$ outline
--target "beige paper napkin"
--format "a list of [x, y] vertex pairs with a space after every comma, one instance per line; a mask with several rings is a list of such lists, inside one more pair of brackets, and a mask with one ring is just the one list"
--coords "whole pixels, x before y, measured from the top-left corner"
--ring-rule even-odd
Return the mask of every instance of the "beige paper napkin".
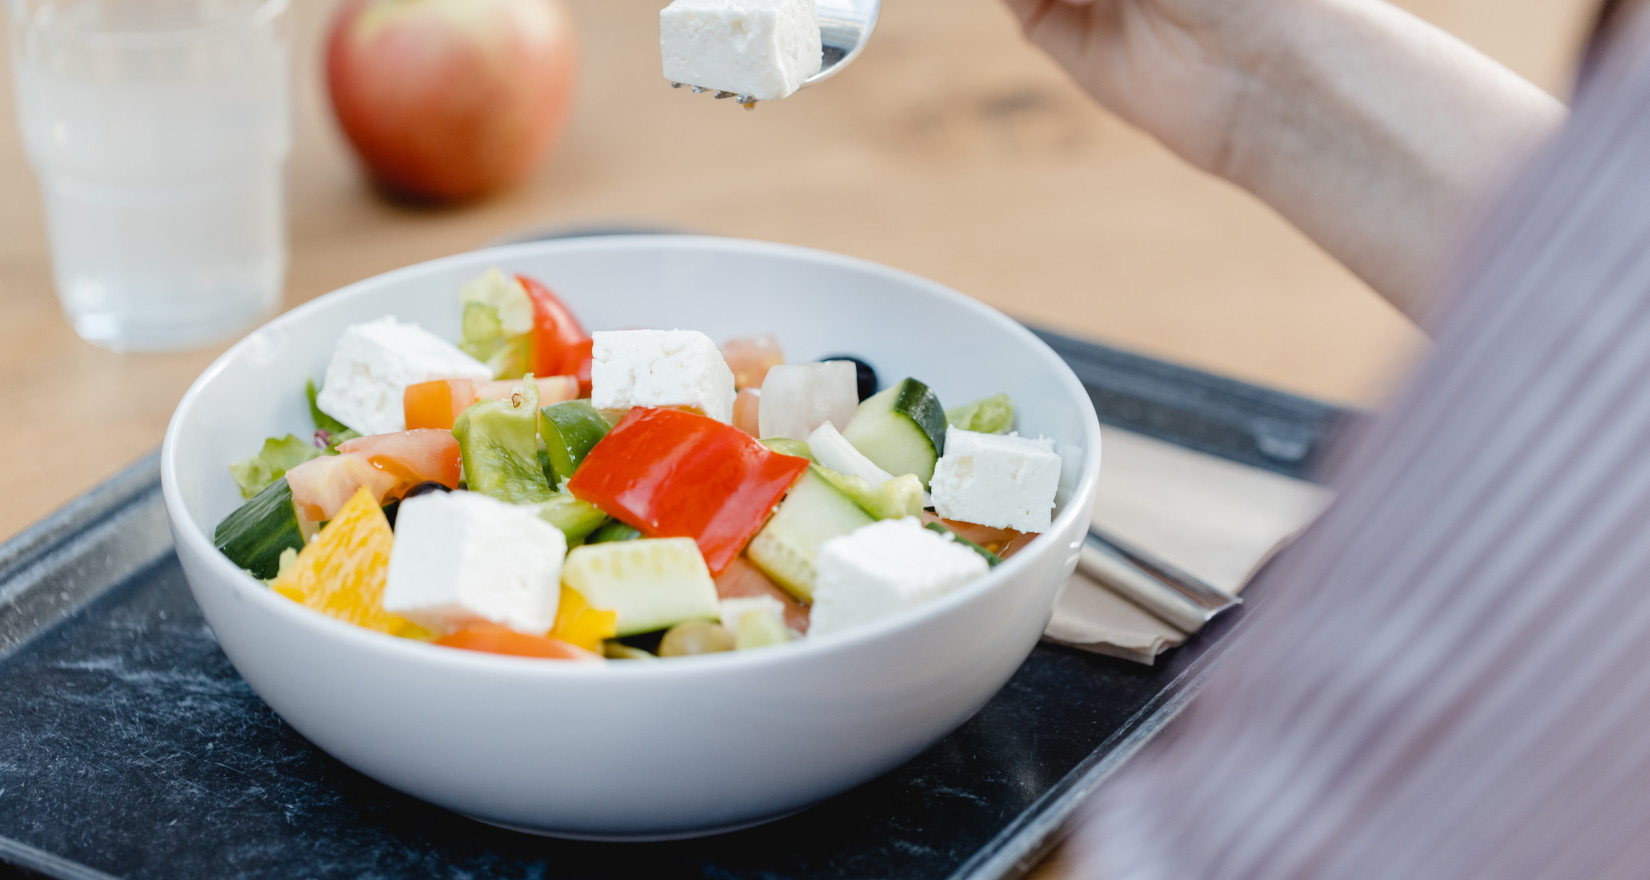
[[[1103, 429], [1103, 462], [1097, 488], [1093, 522], [1124, 541], [1231, 594], [1239, 593], [1262, 564], [1303, 530], [1323, 511], [1332, 496], [1322, 487], [1200, 453], [1118, 428]], [[1184, 642], [1187, 636], [1081, 573], [1074, 575], [1056, 606], [1045, 639], [1150, 665], [1157, 655]]]

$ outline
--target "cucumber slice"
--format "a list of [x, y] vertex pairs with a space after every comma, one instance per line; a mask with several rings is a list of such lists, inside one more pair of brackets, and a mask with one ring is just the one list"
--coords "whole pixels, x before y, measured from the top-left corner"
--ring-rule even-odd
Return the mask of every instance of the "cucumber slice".
[[873, 518], [811, 467], [792, 487], [774, 514], [747, 547], [747, 556], [760, 568], [788, 591], [803, 601], [811, 601], [817, 571], [816, 562], [820, 546], [828, 540], [874, 522]]
[[272, 483], [224, 519], [214, 531], [214, 543], [230, 560], [260, 579], [269, 580], [278, 574], [280, 556], [285, 549], [301, 550], [304, 546], [290, 487], [284, 477]]
[[925, 506], [924, 492], [916, 475], [907, 474], [892, 478], [874, 487], [862, 477], [844, 474], [822, 467], [820, 474], [874, 518], [881, 520], [920, 516]]
[[995, 553], [963, 537], [942, 523], [936, 522], [925, 523], [925, 528], [948, 537], [960, 545], [973, 551], [985, 559], [989, 567], [994, 567], [1005, 561]]
[[722, 626], [735, 635], [735, 650], [744, 650], [784, 643], [790, 640], [784, 620], [784, 606], [779, 600], [771, 596], [763, 596], [723, 599], [720, 608]]
[[593, 608], [617, 612], [617, 635], [621, 637], [663, 629], [688, 620], [716, 620], [719, 616], [718, 596], [711, 575], [695, 542], [688, 538], [664, 538], [584, 545], [569, 552], [563, 571], [563, 583], [580, 593]]
[[935, 394], [922, 382], [908, 377], [896, 385], [874, 395], [863, 402], [841, 434], [857, 449], [878, 466], [892, 475], [916, 474], [926, 490], [943, 449], [947, 423], [943, 407]]
[[571, 400], [554, 404], [541, 410], [538, 419], [539, 434], [545, 444], [549, 467], [548, 475], [552, 486], [559, 486], [571, 477], [586, 455], [611, 430], [608, 423], [586, 400]]

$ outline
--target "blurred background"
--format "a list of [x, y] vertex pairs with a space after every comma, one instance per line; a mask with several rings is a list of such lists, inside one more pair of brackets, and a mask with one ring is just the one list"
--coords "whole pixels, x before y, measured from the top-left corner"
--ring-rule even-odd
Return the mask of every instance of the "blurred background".
[[[1374, 406], [1424, 347], [1424, 339], [1406, 320], [1248, 195], [1197, 172], [1101, 111], [1027, 44], [999, 0], [890, 0], [864, 57], [833, 81], [752, 111], [669, 88], [659, 73], [658, 0], [569, 0], [581, 36], [583, 61], [571, 123], [549, 157], [521, 186], [482, 201], [451, 208], [411, 207], [387, 200], [367, 183], [329, 111], [321, 55], [333, 0], [294, 0], [295, 142], [287, 174], [289, 262], [284, 309], [371, 274], [531, 232], [643, 227], [765, 239], [842, 252], [931, 277], [1034, 324], [1255, 382], [1340, 402]], [[0, 431], [0, 537], [10, 536], [157, 446], [172, 409], [191, 380], [227, 345], [165, 355], [114, 354], [83, 343], [63, 320], [53, 289], [39, 190], [22, 151], [7, 63], [0, 68], [0, 397], [10, 430]], [[1567, 92], [1576, 47], [1593, 4], [1576, 0], [1412, 0], [1402, 3], [1560, 96]]]

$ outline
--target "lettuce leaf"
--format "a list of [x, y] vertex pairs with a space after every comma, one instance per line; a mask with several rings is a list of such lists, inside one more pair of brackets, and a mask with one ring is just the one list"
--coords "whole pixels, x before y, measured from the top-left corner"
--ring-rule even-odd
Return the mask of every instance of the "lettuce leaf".
[[322, 451], [312, 444], [290, 433], [284, 437], [266, 439], [259, 454], [230, 464], [230, 470], [245, 500], [251, 498], [283, 476], [291, 468], [322, 455]]
[[334, 453], [338, 445], [360, 436], [359, 432], [349, 428], [321, 410], [317, 403], [318, 390], [312, 378], [306, 381], [306, 391], [311, 416], [316, 428], [315, 445], [329, 453]]
[[1005, 392], [967, 404], [946, 410], [945, 415], [950, 426], [981, 433], [1003, 434], [1009, 431], [1013, 425], [1014, 410], [1012, 401]]

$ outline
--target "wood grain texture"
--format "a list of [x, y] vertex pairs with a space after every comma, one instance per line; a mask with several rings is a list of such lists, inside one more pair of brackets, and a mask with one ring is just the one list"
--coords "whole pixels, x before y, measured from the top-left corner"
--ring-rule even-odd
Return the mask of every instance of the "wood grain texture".
[[[656, 0], [580, 0], [574, 3], [584, 42], [585, 68], [573, 124], [554, 155], [523, 188], [455, 211], [408, 208], [384, 202], [364, 184], [328, 114], [320, 77], [320, 39], [331, 3], [296, 0], [298, 97], [295, 146], [289, 168], [291, 258], [286, 307], [383, 270], [479, 246], [523, 227], [646, 226], [777, 240], [842, 252], [929, 276], [1032, 322], [1241, 378], [1338, 401], [1376, 403], [1424, 344], [1404, 319], [1247, 194], [1186, 168], [1159, 146], [1093, 107], [1053, 65], [1023, 42], [998, 0], [890, 0], [869, 50], [853, 68], [826, 85], [751, 112], [668, 88], [658, 73]], [[57, 312], [38, 192], [17, 136], [8, 64], [0, 64], [0, 387], [9, 429], [0, 433], [0, 480], [7, 488], [0, 537], [9, 536], [155, 447], [176, 402], [195, 375], [224, 347], [167, 355], [115, 355], [78, 341]], [[1561, 95], [1588, 4], [1555, 0], [1410, 0], [1406, 5]], [[1047, 867], [1039, 879], [1070, 876], [1069, 868]]]

